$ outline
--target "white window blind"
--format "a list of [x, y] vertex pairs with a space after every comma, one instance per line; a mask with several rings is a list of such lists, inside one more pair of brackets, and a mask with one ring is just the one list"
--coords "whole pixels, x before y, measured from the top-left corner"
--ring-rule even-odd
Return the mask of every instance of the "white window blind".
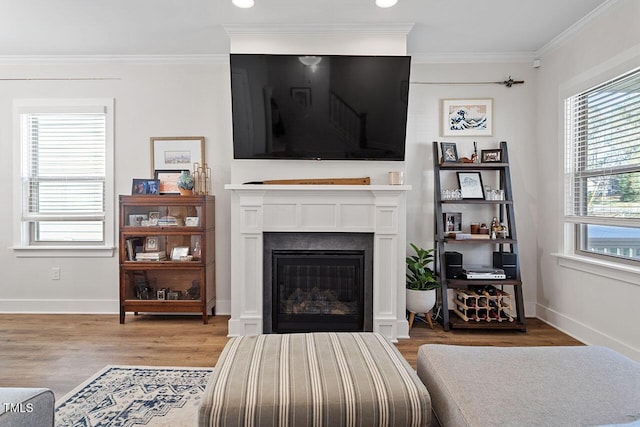
[[22, 221], [30, 224], [30, 242], [104, 242], [106, 161], [106, 112], [93, 112], [24, 113], [20, 115], [22, 147]]
[[575, 249], [579, 252], [636, 262], [640, 261], [640, 71], [636, 71], [569, 98], [565, 101], [565, 140], [566, 146], [565, 161], [565, 221], [574, 223]]
[[596, 223], [612, 225], [640, 226], [640, 72], [636, 71], [608, 83], [572, 97], [566, 100], [566, 159], [565, 172], [566, 216], [569, 221], [580, 223]]

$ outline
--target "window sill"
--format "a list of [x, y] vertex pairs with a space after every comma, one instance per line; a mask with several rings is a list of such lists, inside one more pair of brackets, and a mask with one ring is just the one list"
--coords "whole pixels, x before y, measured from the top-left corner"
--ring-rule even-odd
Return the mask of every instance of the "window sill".
[[633, 266], [624, 265], [575, 255], [570, 255], [558, 253], [552, 253], [551, 255], [557, 258], [558, 265], [564, 267], [573, 269], [591, 274], [593, 274], [610, 279], [622, 281], [636, 285], [640, 284], [640, 269]]
[[16, 257], [23, 258], [100, 258], [113, 257], [115, 253], [115, 247], [111, 246], [68, 246], [64, 247], [56, 246], [14, 246], [12, 249]]

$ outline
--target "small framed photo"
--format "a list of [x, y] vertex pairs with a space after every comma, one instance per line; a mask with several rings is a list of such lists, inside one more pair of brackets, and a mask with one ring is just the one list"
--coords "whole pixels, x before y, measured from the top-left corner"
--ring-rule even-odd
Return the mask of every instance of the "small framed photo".
[[132, 184], [132, 195], [143, 195], [150, 194], [155, 195], [159, 194], [159, 184], [157, 180], [153, 179], [154, 180], [144, 179], [133, 179]]
[[171, 170], [176, 171], [189, 170], [193, 169], [194, 163], [204, 164], [204, 143], [205, 137], [151, 137], [151, 158], [152, 174], [157, 170]]
[[147, 194], [147, 181], [149, 180], [143, 179], [133, 179], [132, 184], [132, 195], [140, 195]]
[[154, 175], [155, 179], [159, 181], [159, 194], [179, 194], [178, 184], [178, 179], [182, 172], [181, 170], [155, 170]]
[[442, 136], [492, 136], [492, 123], [493, 99], [442, 99]]
[[159, 251], [160, 244], [159, 241], [159, 237], [157, 236], [149, 236], [145, 238], [144, 245], [144, 251], [147, 252], [155, 252]]
[[444, 225], [445, 230], [445, 234], [460, 232], [462, 231], [462, 212], [449, 212], [447, 213], [443, 213]]
[[165, 300], [166, 298], [166, 293], [165, 289], [159, 289], [161, 290], [157, 290], [157, 299], [160, 300]]
[[172, 248], [171, 255], [171, 260], [174, 261], [180, 261], [189, 254], [189, 247], [177, 247], [179, 246]]
[[458, 162], [458, 155], [457, 150], [456, 143], [441, 142], [442, 162]]
[[149, 218], [147, 214], [130, 214], [129, 216], [129, 220], [128, 225], [131, 226], [138, 226], [136, 227], [142, 226], [143, 221], [145, 221]]
[[148, 213], [148, 217], [149, 225], [158, 225], [158, 221], [160, 217], [160, 212], [158, 211], [151, 211]]
[[457, 172], [457, 176], [463, 199], [485, 199], [481, 173], [477, 171], [471, 172]]
[[491, 149], [489, 150], [481, 150], [481, 162], [485, 163], [489, 163], [502, 162], [502, 149]]
[[198, 217], [186, 217], [185, 220], [185, 226], [194, 226], [196, 227], [200, 225], [200, 218]]

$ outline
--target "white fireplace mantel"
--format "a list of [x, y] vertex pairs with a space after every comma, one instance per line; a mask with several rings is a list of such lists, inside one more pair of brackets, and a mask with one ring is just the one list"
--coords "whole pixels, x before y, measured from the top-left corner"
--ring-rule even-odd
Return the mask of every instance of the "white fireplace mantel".
[[231, 210], [231, 318], [229, 322], [229, 336], [259, 335], [262, 331], [263, 255], [263, 232], [353, 232], [374, 234], [373, 275], [373, 330], [396, 342], [398, 338], [408, 338], [408, 325], [405, 315], [406, 194], [411, 186], [387, 185], [262, 185], [228, 184], [224, 188], [232, 191]]

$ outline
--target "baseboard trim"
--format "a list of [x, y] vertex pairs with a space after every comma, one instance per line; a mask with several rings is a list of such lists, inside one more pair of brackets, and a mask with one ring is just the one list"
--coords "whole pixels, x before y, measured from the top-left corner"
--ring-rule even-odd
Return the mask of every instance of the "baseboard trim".
[[640, 362], [640, 350], [632, 347], [595, 329], [557, 311], [537, 303], [536, 312], [539, 319], [568, 335], [588, 345], [606, 346], [619, 352], [634, 360]]
[[0, 312], [4, 313], [53, 314], [119, 314], [119, 300], [114, 300], [77, 299], [71, 300], [61, 299], [57, 300], [53, 299], [0, 299]]

